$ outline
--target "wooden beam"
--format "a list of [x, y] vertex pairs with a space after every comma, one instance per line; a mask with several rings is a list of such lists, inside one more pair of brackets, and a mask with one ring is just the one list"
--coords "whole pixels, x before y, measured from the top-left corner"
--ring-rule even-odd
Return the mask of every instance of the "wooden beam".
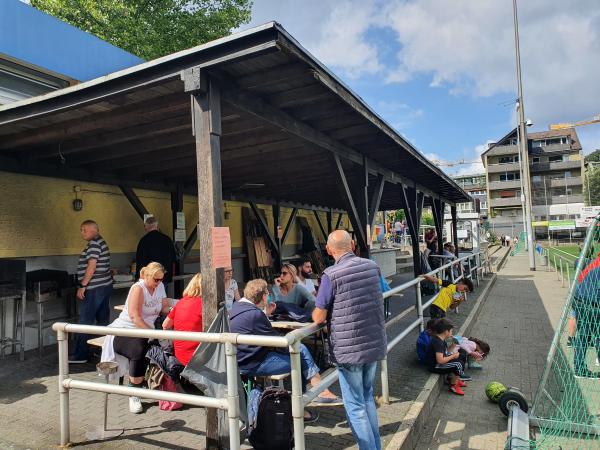
[[336, 154], [333, 155], [334, 164], [338, 179], [338, 187], [342, 196], [342, 197], [347, 204], [347, 209], [350, 221], [351, 221], [358, 243], [361, 248], [366, 248], [367, 245], [365, 235], [365, 229], [361, 221], [359, 212], [356, 205], [339, 156]]
[[275, 261], [276, 265], [275, 270], [278, 271], [281, 269], [282, 263], [282, 245], [281, 240], [279, 236], [280, 224], [280, 207], [278, 203], [272, 205], [273, 221], [273, 235], [275, 243], [277, 247], [277, 257]]
[[327, 232], [328, 236], [333, 230], [332, 229], [333, 212], [331, 209], [327, 211], [326, 212], [327, 228]]
[[444, 208], [445, 204], [441, 200], [434, 198], [431, 199], [432, 206], [432, 210], [436, 232], [437, 238], [438, 255], [443, 253], [443, 222]]
[[413, 268], [415, 277], [421, 274], [420, 250], [419, 245], [419, 235], [422, 211], [423, 208], [424, 194], [416, 189], [416, 187], [402, 186], [402, 199], [403, 207], [408, 225], [411, 238], [413, 255]]
[[384, 188], [385, 182], [385, 178], [381, 175], [380, 175], [373, 191], [370, 203], [369, 217], [371, 232], [372, 232], [374, 225], [376, 214], [378, 212]]
[[343, 213], [340, 212], [338, 215], [338, 216], [334, 230], [340, 229], [339, 228], [343, 217]]
[[[183, 243], [175, 241], [175, 237], [177, 226], [177, 213], [183, 211], [183, 185], [179, 183], [176, 190], [171, 195], [172, 231], [173, 229], [172, 238], [176, 252], [177, 259], [175, 262], [175, 267], [165, 268], [173, 275], [178, 275], [183, 273], [183, 269], [184, 263], [181, 257], [183, 253]], [[174, 281], [174, 298], [181, 298], [184, 287], [183, 280]]]
[[133, 189], [130, 187], [122, 185], [119, 185], [119, 188], [140, 217], [143, 220], [145, 214], [148, 214], [148, 211], [135, 193]]
[[193, 248], [197, 240], [198, 226], [199, 225], [196, 225], [186, 240], [183, 247], [183, 253], [182, 260], [185, 260]]
[[281, 243], [282, 247], [284, 245], [292, 225], [294, 223], [298, 210], [298, 208], [293, 208], [287, 223], [283, 232], [283, 234], [281, 239]]
[[313, 211], [313, 213], [314, 215], [320, 230], [324, 238], [325, 242], [327, 241], [328, 235], [326, 232], [318, 212], [317, 211]]
[[260, 227], [263, 232], [263, 235], [267, 238], [267, 242], [270, 246], [277, 257], [279, 257], [278, 248], [277, 244], [274, 239], [269, 230], [266, 220], [260, 212], [255, 202], [249, 202], [249, 206], [250, 206], [255, 216], [258, 221]]
[[[191, 90], [193, 129], [196, 145], [199, 224], [198, 225], [198, 238], [201, 243], [200, 250], [200, 266], [202, 274], [202, 312], [204, 329], [208, 329], [215, 317], [220, 303], [224, 302], [224, 268], [215, 269], [213, 265], [212, 240], [212, 228], [222, 226], [222, 210], [221, 163], [220, 158], [221, 108], [220, 91], [216, 84], [203, 77], [202, 73], [198, 72], [187, 74], [189, 78], [185, 82], [186, 87], [192, 85], [201, 78], [205, 82], [206, 90]], [[206, 449], [219, 449], [218, 421], [217, 411], [213, 409], [207, 409], [206, 416]]]
[[452, 233], [452, 238], [453, 244], [455, 248], [455, 253], [456, 257], [459, 257], [458, 234], [457, 236], [457, 209], [456, 205], [452, 205], [451, 207]]

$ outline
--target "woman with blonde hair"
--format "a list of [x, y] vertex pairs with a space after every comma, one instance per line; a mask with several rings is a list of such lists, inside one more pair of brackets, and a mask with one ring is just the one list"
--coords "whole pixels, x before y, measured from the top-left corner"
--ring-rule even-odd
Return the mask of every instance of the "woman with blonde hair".
[[[197, 273], [190, 281], [184, 291], [183, 296], [171, 310], [162, 325], [163, 329], [173, 329], [177, 331], [195, 331], [199, 332], [203, 331], [202, 320], [201, 274]], [[174, 350], [175, 356], [183, 365], [187, 365], [199, 344], [198, 342], [174, 340]]]
[[297, 269], [293, 264], [285, 263], [282, 267], [280, 276], [274, 280], [273, 292], [276, 302], [291, 303], [301, 307], [307, 310], [313, 310], [315, 306], [315, 298], [305, 287], [298, 283]]
[[[123, 310], [119, 316], [110, 326], [124, 328], [131, 328], [154, 329], [154, 323], [161, 312], [168, 312], [172, 302], [167, 296], [162, 282], [165, 275], [165, 269], [160, 263], [152, 262], [140, 270], [140, 279], [131, 287]], [[142, 387], [147, 366], [146, 354], [148, 347], [148, 339], [131, 337], [115, 336], [113, 344], [114, 352], [125, 357], [129, 360], [129, 385], [133, 387]], [[141, 413], [143, 408], [139, 397], [130, 397], [129, 402], [130, 413]]]

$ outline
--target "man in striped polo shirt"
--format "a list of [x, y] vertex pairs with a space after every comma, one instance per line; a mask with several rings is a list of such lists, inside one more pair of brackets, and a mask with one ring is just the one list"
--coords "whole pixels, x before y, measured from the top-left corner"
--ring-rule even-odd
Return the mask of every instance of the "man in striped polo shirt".
[[[77, 297], [79, 301], [79, 324], [104, 326], [109, 324], [110, 314], [109, 302], [112, 291], [112, 275], [110, 269], [110, 252], [105, 240], [100, 235], [97, 223], [92, 220], [86, 220], [81, 224], [80, 229], [82, 238], [87, 241], [87, 245], [81, 253], [78, 260], [77, 273], [78, 282]], [[78, 334], [76, 339], [75, 352], [69, 356], [69, 363], [86, 363], [89, 357], [89, 349], [87, 343], [90, 335]]]

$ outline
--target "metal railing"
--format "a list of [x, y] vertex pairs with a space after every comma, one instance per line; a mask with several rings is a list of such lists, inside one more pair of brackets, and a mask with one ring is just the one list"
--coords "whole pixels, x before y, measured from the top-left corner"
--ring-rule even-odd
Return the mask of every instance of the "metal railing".
[[[557, 278], [561, 283], [561, 287], [565, 287], [565, 278], [567, 282], [567, 287], [571, 286], [571, 272], [570, 267], [571, 263], [575, 267], [574, 263], [578, 258], [565, 252], [562, 256], [559, 249], [547, 248], [544, 249], [544, 253], [548, 260], [547, 271], [551, 271], [553, 266], [557, 274]], [[550, 255], [550, 250], [552, 250], [552, 255]], [[566, 273], [566, 279], [565, 276], [565, 271]]]
[[[311, 335], [324, 328], [324, 324], [313, 324], [293, 331], [281, 337], [273, 336], [246, 335], [231, 333], [214, 333], [120, 328], [62, 323], [54, 323], [52, 329], [57, 332], [57, 339], [59, 359], [59, 387], [60, 445], [67, 446], [70, 442], [70, 426], [69, 393], [71, 389], [78, 389], [158, 400], [174, 401], [185, 404], [226, 410], [228, 414], [230, 449], [240, 449], [239, 416], [239, 408], [237, 344], [286, 348], [290, 351], [292, 396], [292, 409], [295, 449], [305, 450], [304, 423], [304, 408], [323, 391], [338, 380], [338, 371], [335, 367], [324, 373], [319, 384], [302, 393], [300, 346], [302, 339]], [[68, 359], [68, 333], [75, 333], [178, 340], [196, 342], [224, 343], [226, 347], [227, 389], [227, 398], [221, 398], [184, 394], [70, 379]], [[420, 285], [424, 280], [421, 276], [383, 293], [385, 299], [414, 286], [416, 290], [416, 302], [417, 318], [387, 344], [387, 354], [417, 327], [422, 331], [424, 327], [423, 310], [435, 301], [439, 292], [423, 304], [421, 294]], [[453, 281], [465, 277], [476, 280], [478, 286], [483, 275], [492, 271], [486, 253], [480, 252], [459, 258], [432, 271], [428, 275], [443, 273], [454, 266], [466, 264], [466, 268]], [[387, 360], [387, 356], [381, 363], [382, 399], [389, 404], [389, 390]], [[386, 323], [386, 328], [396, 322], [396, 318]], [[399, 318], [406, 317], [403, 312]]]

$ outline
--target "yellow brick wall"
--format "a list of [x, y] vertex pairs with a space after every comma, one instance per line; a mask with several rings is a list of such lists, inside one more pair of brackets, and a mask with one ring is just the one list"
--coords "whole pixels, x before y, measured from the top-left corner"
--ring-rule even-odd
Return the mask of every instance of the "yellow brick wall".
[[[0, 257], [22, 257], [79, 254], [83, 243], [79, 233], [79, 225], [83, 220], [92, 219], [98, 222], [102, 234], [113, 253], [134, 252], [138, 241], [144, 232], [141, 219], [118, 188], [114, 186], [51, 178], [0, 172]], [[168, 193], [140, 190], [135, 191], [148, 211], [157, 216], [162, 232], [172, 236], [170, 197]], [[224, 226], [230, 226], [233, 248], [240, 248], [243, 242], [241, 216], [242, 203], [226, 201], [224, 209], [230, 213], [229, 219], [224, 221]], [[189, 235], [198, 219], [196, 197], [186, 196], [184, 200], [184, 210], [186, 217], [186, 227]], [[298, 214], [307, 218], [317, 239], [324, 241], [312, 212], [300, 210]], [[75, 198], [74, 186], [79, 186], [81, 190], [77, 195], [83, 202], [83, 211], [73, 211], [72, 202]], [[298, 243], [298, 230], [295, 224], [285, 244], [293, 245]], [[267, 205], [257, 205], [265, 210], [271, 231], [273, 226], [271, 208]], [[287, 223], [291, 209], [282, 208], [282, 227]], [[345, 216], [341, 226], [349, 227]], [[325, 213], [320, 214], [325, 227]], [[338, 217], [334, 213], [334, 225]]]

